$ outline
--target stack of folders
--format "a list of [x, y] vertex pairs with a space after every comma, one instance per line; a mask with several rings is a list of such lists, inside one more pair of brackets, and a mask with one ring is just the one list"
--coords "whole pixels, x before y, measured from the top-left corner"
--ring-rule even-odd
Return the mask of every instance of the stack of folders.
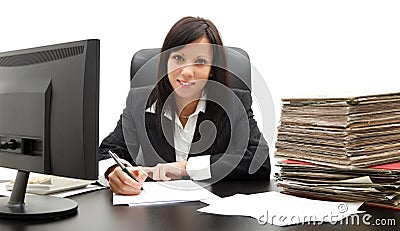
[[284, 192], [292, 194], [338, 200], [353, 201], [364, 201], [368, 203], [400, 209], [400, 93], [351, 97], [321, 98], [283, 99], [282, 112], [278, 131], [275, 157], [290, 160], [277, 163], [282, 168], [278, 175], [279, 185], [284, 188]]
[[276, 158], [288, 158], [296, 160], [304, 160], [312, 163], [335, 167], [350, 166], [362, 167], [400, 161], [400, 93], [343, 98], [319, 98], [297, 99], [283, 99], [282, 110], [276, 145]]
[[278, 186], [283, 187], [283, 192], [289, 194], [300, 196], [322, 199], [345, 201], [355, 201], [366, 202], [367, 204], [398, 209], [400, 210], [400, 162], [369, 167], [357, 168], [359, 167], [349, 168], [342, 168], [317, 165], [305, 162], [288, 160], [277, 162], [280, 167], [280, 172], [277, 176], [278, 180]]

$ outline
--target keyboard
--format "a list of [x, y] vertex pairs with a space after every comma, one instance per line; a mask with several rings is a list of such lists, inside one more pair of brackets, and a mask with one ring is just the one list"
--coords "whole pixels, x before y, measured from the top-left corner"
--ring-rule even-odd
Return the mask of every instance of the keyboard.
[[[26, 192], [28, 193], [44, 195], [66, 191], [76, 189], [83, 188], [92, 183], [94, 183], [94, 181], [85, 180], [70, 178], [54, 176], [35, 174], [35, 176], [30, 176], [28, 181], [27, 188]], [[6, 184], [6, 189], [12, 191], [14, 184], [14, 180], [13, 180]]]

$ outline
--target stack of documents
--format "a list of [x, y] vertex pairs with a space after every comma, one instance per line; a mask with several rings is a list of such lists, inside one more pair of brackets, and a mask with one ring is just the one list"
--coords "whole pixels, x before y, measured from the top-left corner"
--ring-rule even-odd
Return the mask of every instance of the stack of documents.
[[400, 162], [365, 168], [340, 168], [324, 166], [304, 162], [287, 160], [279, 162], [276, 164], [282, 168], [277, 176], [279, 180], [277, 185], [284, 188], [283, 192], [290, 194], [315, 198], [321, 198], [333, 200], [348, 201], [364, 201], [369, 204], [392, 208], [396, 209], [400, 209]]
[[354, 166], [361, 167], [400, 161], [400, 93], [387, 94], [341, 98], [318, 98], [282, 99], [283, 104], [276, 145], [276, 158], [288, 158], [296, 160], [301, 160], [322, 165], [335, 167]]
[[364, 201], [371, 204], [400, 209], [400, 93], [393, 93], [389, 94], [378, 94], [366, 96], [340, 97], [299, 98], [283, 99], [282, 112], [278, 131], [275, 157], [287, 160], [277, 163], [282, 168], [277, 177], [280, 181], [278, 185], [284, 188], [283, 192], [291, 194], [317, 198], [346, 201]]

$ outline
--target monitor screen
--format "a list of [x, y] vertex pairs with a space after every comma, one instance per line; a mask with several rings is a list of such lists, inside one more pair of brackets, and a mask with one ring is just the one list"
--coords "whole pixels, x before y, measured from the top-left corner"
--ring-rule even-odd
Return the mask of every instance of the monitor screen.
[[19, 170], [18, 174], [33, 172], [84, 179], [98, 179], [98, 165], [96, 152], [98, 147], [99, 78], [100, 41], [94, 39], [0, 53], [0, 166]]

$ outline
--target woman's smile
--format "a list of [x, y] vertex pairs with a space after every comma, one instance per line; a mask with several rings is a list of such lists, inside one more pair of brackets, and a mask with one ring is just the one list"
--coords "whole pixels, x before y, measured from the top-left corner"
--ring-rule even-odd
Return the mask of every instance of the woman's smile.
[[196, 84], [195, 83], [195, 82], [184, 81], [179, 79], [177, 80], [180, 85], [180, 87], [183, 87], [188, 88]]

